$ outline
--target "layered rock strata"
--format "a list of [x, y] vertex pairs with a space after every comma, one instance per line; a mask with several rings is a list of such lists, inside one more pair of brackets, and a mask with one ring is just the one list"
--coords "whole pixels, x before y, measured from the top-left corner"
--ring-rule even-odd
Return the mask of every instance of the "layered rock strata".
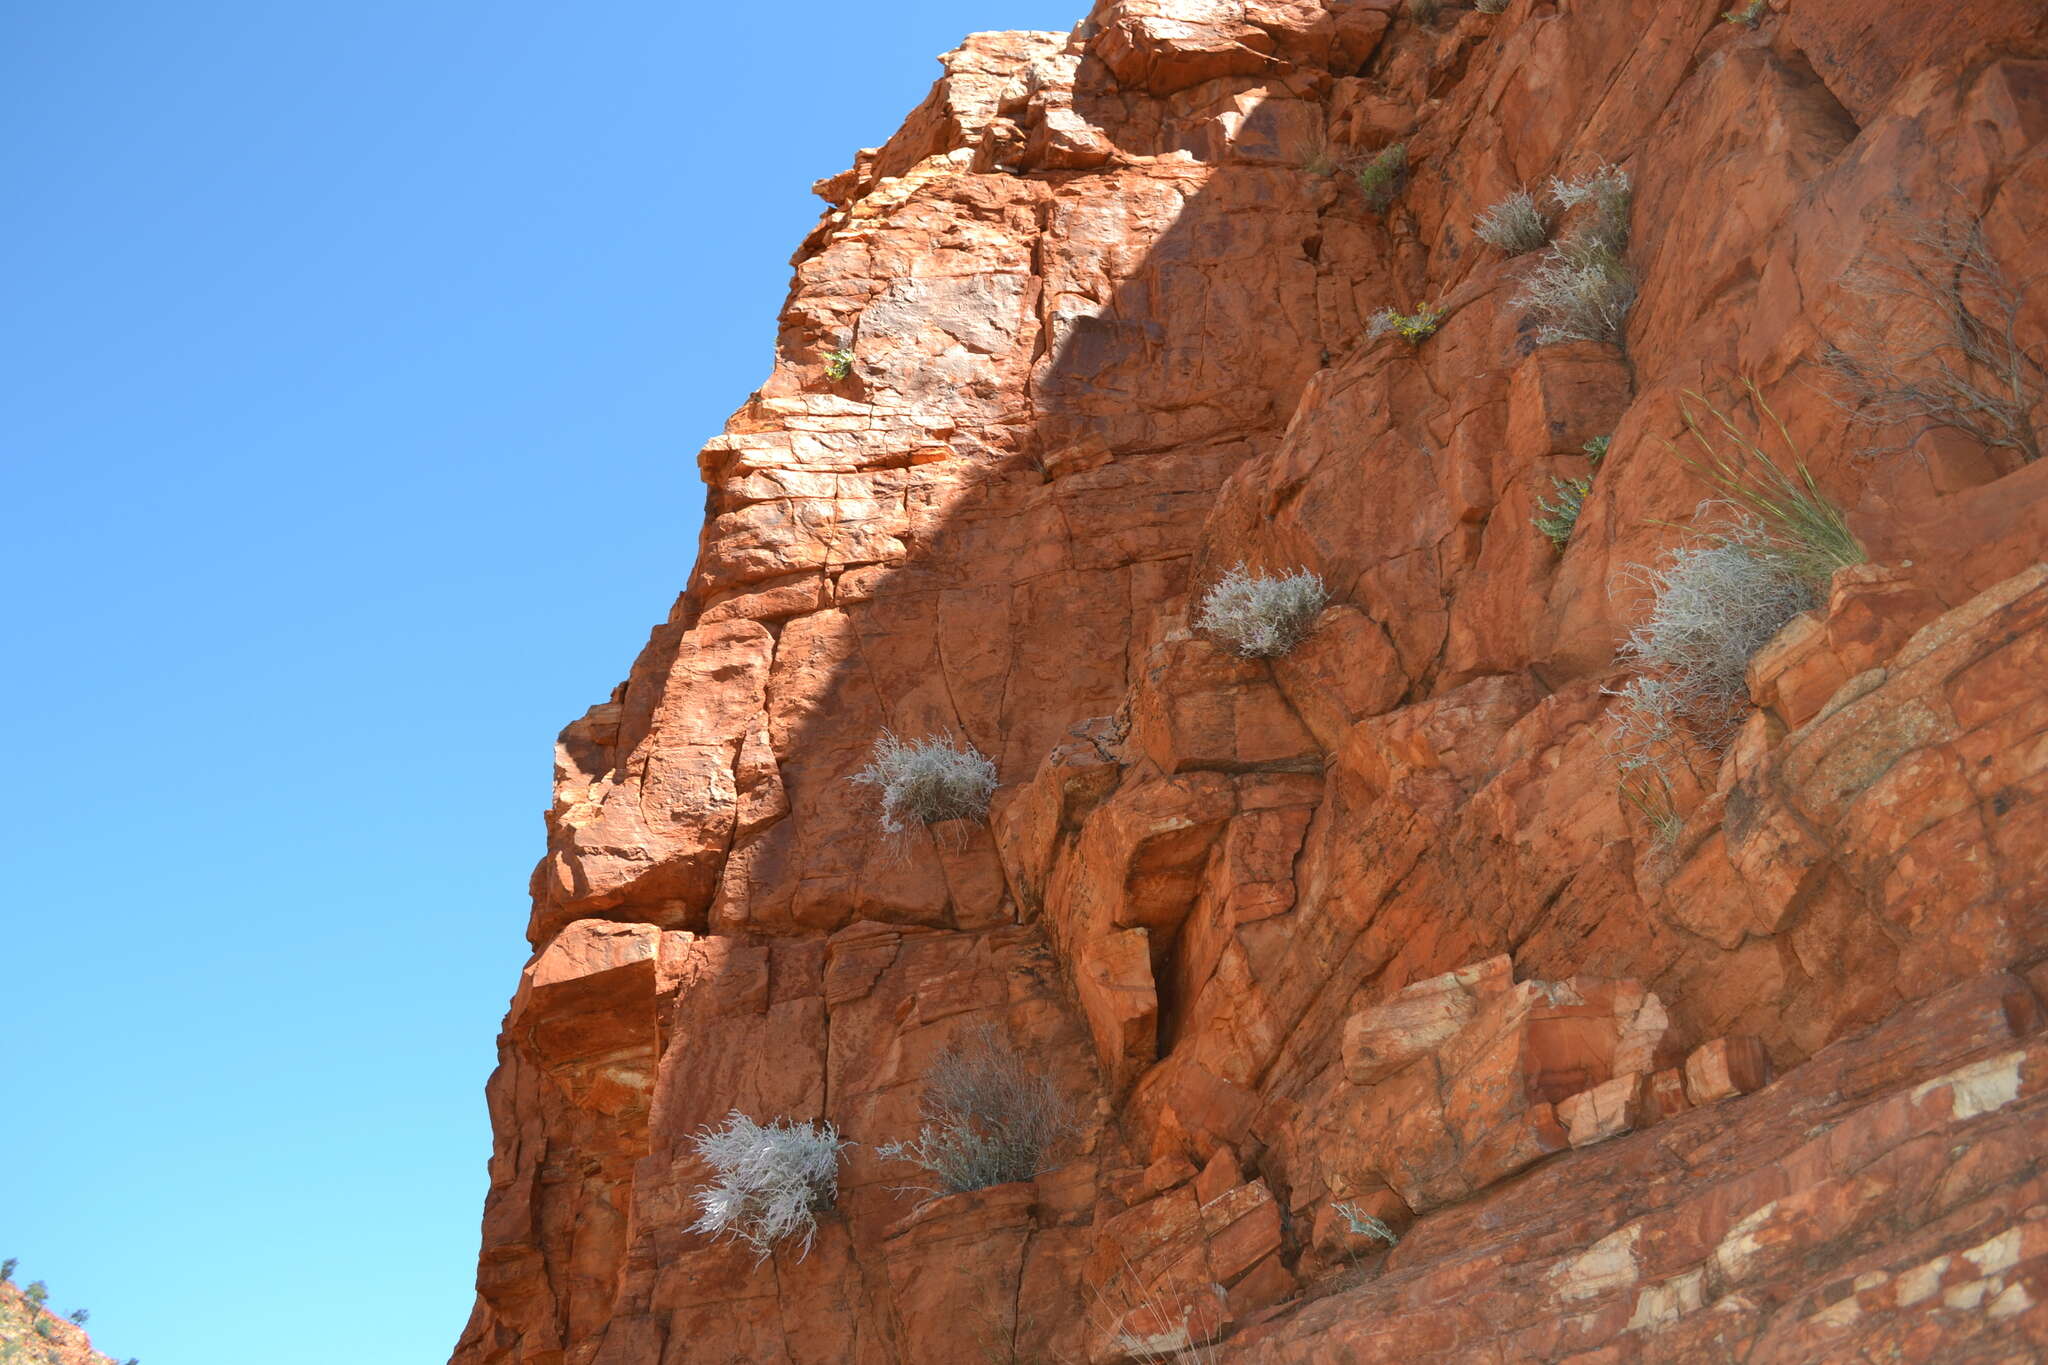
[[[1838, 339], [1927, 325], [1867, 283], [1928, 221], [1969, 222], [2014, 282], [2048, 267], [2048, 14], [2030, 0], [1942, 7], [1797, 0], [1727, 19], [1716, 4], [1512, 0], [1500, 14], [1381, 0], [1103, 0], [1075, 32], [972, 36], [898, 135], [817, 188], [830, 207], [799, 251], [772, 376], [700, 455], [709, 501], [691, 583], [614, 695], [564, 730], [524, 974], [501, 1036], [478, 1299], [458, 1365], [1152, 1359], [1199, 1347], [1231, 1360], [2026, 1359], [2048, 1351], [2048, 1038], [2048, 568], [2048, 464], [1950, 432], [1870, 431], [1823, 362]], [[1650, 810], [1616, 782], [1618, 647], [1646, 610], [1641, 580], [1710, 492], [1674, 450], [1707, 405], [1810, 468], [1869, 553], [1750, 662], [1747, 719], [1723, 751], [1697, 750]], [[1056, 1168], [1034, 1180], [923, 1201], [874, 1145], [912, 1135], [934, 1058], [979, 1023], [996, 1023], [1082, 1117]], [[1542, 345], [1516, 296], [1531, 266], [1478, 240], [1473, 219], [1512, 190], [1612, 164], [1630, 172], [1633, 303], [1620, 342]], [[731, 1112], [828, 1120], [855, 1143], [814, 1247], [768, 1258], [695, 1234], [693, 1133]], [[882, 731], [971, 742], [1000, 773], [991, 816], [889, 837], [853, 776]], [[1277, 660], [1243, 660], [1190, 627], [1190, 603], [1236, 563], [1321, 574], [1332, 596], [1306, 643]], [[1591, 487], [1561, 553], [1531, 520], [1567, 478]], [[1408, 168], [1383, 212], [1348, 172], [1396, 141]], [[1373, 335], [1373, 313], [1442, 311], [1426, 340]], [[2012, 335], [2043, 354], [2047, 286], [2020, 297]]]

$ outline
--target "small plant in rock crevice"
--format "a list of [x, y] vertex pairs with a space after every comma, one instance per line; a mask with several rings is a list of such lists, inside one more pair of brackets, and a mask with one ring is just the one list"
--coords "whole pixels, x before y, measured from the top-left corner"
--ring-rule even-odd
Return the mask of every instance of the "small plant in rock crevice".
[[1534, 197], [1525, 189], [1517, 189], [1491, 206], [1475, 220], [1474, 233], [1482, 240], [1512, 257], [1540, 249], [1548, 243], [1551, 224]]
[[1353, 1236], [1369, 1236], [1385, 1242], [1390, 1248], [1398, 1244], [1399, 1236], [1383, 1220], [1351, 1203], [1341, 1202], [1332, 1202], [1331, 1207], [1345, 1222]]
[[1338, 158], [1331, 148], [1326, 133], [1318, 127], [1304, 142], [1300, 155], [1300, 168], [1306, 173], [1325, 178], [1334, 175], [1339, 167]]
[[850, 348], [841, 347], [828, 353], [825, 362], [825, 371], [827, 379], [833, 382], [843, 381], [850, 376], [856, 357], [854, 351]]
[[1574, 179], [1552, 179], [1550, 197], [1565, 212], [1587, 209], [1569, 235], [1553, 244], [1526, 276], [1512, 302], [1533, 326], [1537, 346], [1580, 340], [1623, 344], [1625, 319], [1636, 298], [1634, 273], [1625, 260], [1633, 189], [1627, 171], [1605, 164]]
[[1597, 214], [1574, 233], [1588, 235], [1593, 245], [1618, 252], [1627, 246], [1629, 227], [1628, 218], [1632, 204], [1632, 178], [1625, 169], [1611, 164], [1602, 164], [1572, 179], [1553, 177], [1550, 183], [1550, 195], [1562, 210], [1569, 211], [1591, 204]]
[[1353, 177], [1369, 209], [1376, 213], [1384, 213], [1392, 204], [1408, 180], [1408, 164], [1405, 143], [1396, 142], [1380, 150], [1355, 171]]
[[1475, 8], [1477, 12], [1489, 14], [1499, 14], [1505, 12], [1508, 6], [1509, 0], [1476, 0]]
[[831, 1123], [800, 1123], [781, 1118], [762, 1126], [735, 1109], [723, 1125], [701, 1129], [691, 1142], [697, 1156], [712, 1168], [716, 1179], [694, 1195], [700, 1214], [690, 1230], [716, 1238], [729, 1237], [746, 1243], [764, 1260], [780, 1242], [798, 1242], [800, 1257], [808, 1253], [816, 1233], [816, 1212], [831, 1208], [836, 1200], [839, 1153], [845, 1146]]
[[1750, 659], [1794, 617], [1820, 604], [1822, 591], [1802, 569], [1796, 554], [1755, 518], [1727, 506], [1708, 503], [1700, 511], [1705, 518], [1728, 512], [1724, 528], [1672, 550], [1655, 567], [1635, 566], [1633, 576], [1651, 592], [1648, 613], [1632, 631], [1621, 653], [1643, 673], [1618, 693], [1616, 752], [1624, 774], [1667, 760], [1687, 734], [1714, 751], [1725, 747], [1747, 710], [1746, 670]]
[[1382, 308], [1371, 317], [1368, 324], [1368, 338], [1374, 341], [1389, 335], [1397, 335], [1417, 346], [1437, 331], [1447, 313], [1432, 304], [1424, 303], [1412, 314], [1403, 314], [1390, 307]]
[[1421, 25], [1428, 26], [1435, 24], [1441, 16], [1443, 6], [1441, 0], [1406, 0], [1405, 9], [1409, 18]]
[[1072, 1129], [1071, 1111], [1048, 1076], [1032, 1067], [995, 1024], [984, 1020], [962, 1031], [933, 1061], [920, 1102], [924, 1124], [915, 1139], [882, 1144], [875, 1150], [883, 1159], [904, 1161], [922, 1168], [936, 1184], [907, 1187], [931, 1198], [1032, 1178], [1048, 1169], [1055, 1150]]
[[1724, 12], [1722, 17], [1727, 23], [1753, 28], [1757, 26], [1768, 7], [1768, 0], [1751, 0], [1747, 5], [1739, 9]]
[[1537, 513], [1532, 516], [1532, 523], [1551, 543], [1554, 549], [1561, 553], [1566, 547], [1575, 528], [1592, 485], [1591, 478], [1552, 478], [1556, 503], [1539, 497]]
[[1317, 616], [1328, 603], [1328, 593], [1319, 575], [1304, 570], [1281, 578], [1253, 574], [1240, 562], [1204, 595], [1195, 628], [1216, 638], [1242, 657], [1271, 658], [1288, 653], [1307, 637]]
[[1588, 439], [1580, 448], [1587, 455], [1592, 466], [1597, 469], [1608, 453], [1612, 439], [1612, 435], [1600, 435]]
[[931, 736], [914, 742], [905, 742], [886, 730], [874, 742], [871, 762], [850, 780], [880, 791], [880, 821], [887, 833], [900, 834], [915, 824], [930, 825], [957, 819], [981, 819], [1000, 781], [994, 762], [971, 747], [955, 748], [950, 735]]
[[[1665, 842], [1675, 838], [1680, 825], [1672, 774], [1696, 747], [1712, 752], [1725, 748], [1748, 711], [1747, 669], [1754, 656], [1796, 616], [1821, 604], [1834, 571], [1864, 561], [1864, 551], [1838, 507], [1822, 493], [1784, 426], [1753, 385], [1747, 386], [1752, 404], [1789, 453], [1787, 468], [1724, 412], [1689, 390], [1680, 409], [1697, 455], [1673, 452], [1722, 497], [1701, 505], [1697, 518], [1717, 528], [1674, 548], [1655, 567], [1635, 566], [1631, 575], [1651, 593], [1648, 608], [1621, 652], [1640, 674], [1616, 691], [1609, 748], [1621, 775], [1621, 795]], [[1711, 417], [1711, 425], [1695, 414], [1695, 403]]]
[[[1161, 1292], [1145, 1282], [1125, 1253], [1120, 1273], [1113, 1273], [1109, 1287], [1097, 1290], [1090, 1324], [1113, 1345], [1119, 1359], [1143, 1365], [1221, 1365], [1224, 1347], [1219, 1339], [1207, 1339], [1203, 1327], [1194, 1320], [1193, 1304], [1182, 1301], [1177, 1322]], [[1222, 1285], [1211, 1282], [1207, 1288], [1222, 1309], [1227, 1294]]]

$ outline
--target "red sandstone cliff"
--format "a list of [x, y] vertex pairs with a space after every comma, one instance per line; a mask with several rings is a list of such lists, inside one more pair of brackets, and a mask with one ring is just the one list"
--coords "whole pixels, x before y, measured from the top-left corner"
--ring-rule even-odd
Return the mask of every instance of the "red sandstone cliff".
[[[1915, 214], [1974, 221], [2013, 280], [2048, 269], [2048, 15], [2037, 0], [1774, 0], [1745, 25], [1708, 0], [1513, 0], [1497, 15], [1448, 4], [1432, 22], [1396, 0], [1104, 0], [1076, 32], [976, 35], [897, 136], [818, 188], [831, 207], [799, 251], [773, 375], [702, 454], [708, 517], [692, 582], [614, 696], [565, 729], [524, 974], [502, 1033], [478, 1299], [458, 1365], [676, 1365], [688, 1361], [1110, 1361], [1197, 1347], [1229, 1361], [2036, 1359], [2048, 1354], [2048, 569], [2048, 465], [1944, 432], [1874, 454], [1820, 360], [1872, 310], [1857, 269], [1898, 255]], [[1619, 794], [1612, 758], [1618, 646], [1644, 607], [1632, 566], [1657, 561], [1704, 492], [1672, 450], [1691, 389], [1755, 430], [1752, 382], [1870, 553], [1756, 659], [1743, 728], [1672, 790], [1681, 829], [1661, 832]], [[1040, 1178], [919, 1204], [869, 1145], [851, 1148], [816, 1247], [767, 1260], [692, 1234], [693, 1132], [729, 1112], [828, 1119], [862, 1145], [908, 1136], [933, 1056], [976, 1021], [998, 1020], [1086, 1116], [1066, 1162]], [[1626, 343], [1538, 346], [1513, 298], [1528, 266], [1474, 239], [1473, 217], [1510, 190], [1609, 162], [1634, 178]], [[881, 729], [962, 736], [998, 762], [991, 818], [891, 841], [850, 778]], [[1320, 573], [1334, 599], [1306, 644], [1275, 662], [1238, 659], [1189, 629], [1189, 601], [1237, 561]], [[1554, 478], [1586, 476], [1585, 440], [1614, 438], [1562, 555], [1530, 523]], [[1326, 167], [1397, 141], [1411, 170], [1384, 215]], [[1428, 340], [1368, 339], [1371, 313], [1442, 307]], [[1332, 1214], [1342, 1200], [1404, 1232], [1390, 1253]], [[2018, 315], [2024, 345], [2048, 337], [2048, 285]]]

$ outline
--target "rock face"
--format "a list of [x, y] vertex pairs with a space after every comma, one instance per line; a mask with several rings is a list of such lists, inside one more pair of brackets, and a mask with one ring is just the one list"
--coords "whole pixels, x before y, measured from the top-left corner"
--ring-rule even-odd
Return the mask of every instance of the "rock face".
[[[1075, 32], [974, 35], [896, 137], [817, 189], [831, 207], [799, 250], [773, 374], [699, 457], [710, 495], [697, 570], [621, 687], [564, 731], [524, 974], [501, 1036], [477, 1302], [457, 1365], [1159, 1360], [1198, 1347], [1230, 1361], [2023, 1359], [2048, 1344], [2048, 490], [2048, 462], [1953, 431], [1861, 422], [1825, 357], [1859, 334], [1924, 351], [1930, 317], [1872, 283], [1935, 222], [1971, 224], [2011, 282], [2048, 269], [2048, 14], [2036, 0], [1712, 4], [1511, 0], [1500, 14], [1373, 0], [1103, 0]], [[1616, 780], [1618, 647], [1647, 610], [1642, 579], [1712, 491], [1674, 451], [1708, 406], [1785, 459], [1796, 450], [1868, 552], [1749, 662], [1747, 719], [1721, 749], [1692, 744], [1654, 792]], [[1055, 1167], [1032, 1180], [929, 1199], [875, 1145], [914, 1136], [935, 1059], [985, 1022], [1009, 1038], [1077, 1116]], [[1473, 219], [1512, 190], [1610, 164], [1629, 170], [1633, 303], [1619, 341], [1542, 345], [1516, 295], [1532, 266], [1477, 239]], [[731, 1112], [830, 1121], [853, 1142], [811, 1251], [753, 1252], [695, 1234], [696, 1132]], [[853, 776], [881, 731], [973, 744], [1001, 778], [989, 816], [889, 837]], [[1310, 638], [1280, 659], [1240, 659], [1189, 625], [1204, 590], [1236, 563], [1319, 573], [1331, 594]], [[1571, 478], [1591, 488], [1561, 553], [1531, 518]], [[1350, 172], [1396, 141], [1408, 168], [1379, 212]], [[2010, 335], [2048, 363], [2048, 284], [2018, 297]], [[1372, 314], [1442, 310], [1427, 338], [1372, 337]], [[2020, 366], [2022, 425], [2048, 428], [2048, 378]]]

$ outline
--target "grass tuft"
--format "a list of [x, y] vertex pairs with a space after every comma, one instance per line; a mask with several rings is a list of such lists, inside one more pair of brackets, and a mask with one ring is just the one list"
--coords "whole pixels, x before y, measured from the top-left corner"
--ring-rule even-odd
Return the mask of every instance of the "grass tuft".
[[[1775, 545], [1772, 554], [1816, 586], [1823, 585], [1836, 569], [1865, 562], [1867, 557], [1838, 507], [1822, 494], [1809, 468], [1797, 454], [1788, 430], [1752, 384], [1745, 385], [1752, 401], [1792, 454], [1790, 471], [1779, 465], [1757, 440], [1746, 435], [1727, 414], [1693, 391], [1687, 390], [1681, 409], [1689, 436], [1701, 452], [1697, 457], [1673, 449], [1683, 463], [1717, 490], [1721, 496], [1760, 522]], [[1693, 409], [1696, 402], [1711, 420], [1703, 423]]]
[[1540, 249], [1548, 243], [1551, 224], [1535, 199], [1526, 189], [1517, 189], [1490, 207], [1476, 219], [1474, 231], [1479, 238], [1510, 256], [1516, 256]]
[[935, 1185], [912, 1187], [931, 1197], [1031, 1179], [1050, 1167], [1047, 1161], [1072, 1128], [1071, 1111], [1047, 1075], [1034, 1069], [993, 1023], [983, 1021], [962, 1032], [934, 1060], [920, 1105], [925, 1122], [915, 1140], [882, 1144], [876, 1149], [879, 1157], [916, 1164], [934, 1179]]

